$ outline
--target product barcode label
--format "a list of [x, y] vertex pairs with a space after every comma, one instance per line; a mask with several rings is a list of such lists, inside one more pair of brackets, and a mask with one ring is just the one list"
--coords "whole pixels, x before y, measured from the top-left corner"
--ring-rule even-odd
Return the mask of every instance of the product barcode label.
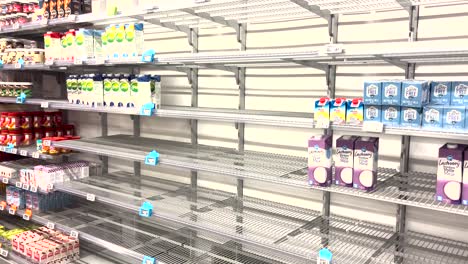
[[7, 178], [3, 178], [2, 181], [4, 184], [8, 184], [9, 183], [9, 179]]
[[18, 188], [22, 188], [22, 183], [20, 182], [16, 182], [15, 186]]
[[33, 152], [32, 157], [36, 159], [39, 159], [40, 157], [40, 153], [38, 152]]
[[23, 184], [22, 187], [22, 189], [27, 190], [29, 190], [29, 185], [27, 184]]
[[31, 220], [30, 219], [30, 216], [26, 214], [23, 214], [23, 219], [27, 221]]
[[16, 213], [16, 211], [12, 208], [10, 208], [8, 212], [10, 213], [8, 214], [15, 215]]
[[79, 235], [78, 231], [73, 230], [73, 231], [70, 232], [70, 237], [77, 239]]
[[30, 189], [30, 191], [36, 193], [37, 191], [37, 186], [31, 186]]
[[48, 227], [46, 228], [53, 229], [51, 230], [55, 229], [55, 224], [51, 222], [48, 222], [46, 226]]
[[89, 202], [90, 201], [94, 202], [95, 200], [95, 195], [93, 194], [88, 193], [86, 196], [86, 198]]
[[20, 153], [21, 156], [28, 156], [28, 151], [26, 150], [21, 150]]
[[49, 102], [41, 102], [41, 108], [49, 108]]

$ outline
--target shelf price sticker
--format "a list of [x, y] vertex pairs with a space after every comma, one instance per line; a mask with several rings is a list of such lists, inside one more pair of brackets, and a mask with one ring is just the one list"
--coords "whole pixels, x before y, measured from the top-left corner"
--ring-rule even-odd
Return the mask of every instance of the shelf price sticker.
[[22, 189], [28, 191], [29, 191], [29, 185], [25, 183], [25, 184], [22, 185]]
[[15, 65], [15, 69], [23, 69], [24, 67], [24, 60], [21, 58], [20, 58]]
[[155, 104], [153, 103], [147, 103], [143, 105], [140, 110], [140, 115], [143, 116], [152, 116], [155, 111]]
[[22, 188], [22, 183], [20, 182], [16, 182], [15, 186], [18, 188]]
[[2, 183], [7, 184], [9, 183], [9, 179], [7, 178], [3, 178], [2, 181]]
[[142, 263], [143, 264], [156, 264], [156, 262], [155, 258], [148, 256], [144, 256]]
[[13, 208], [9, 208], [8, 212], [9, 212], [10, 215], [15, 215], [16, 214], [16, 210]]
[[29, 221], [31, 219], [32, 215], [32, 210], [30, 209], [26, 209], [25, 213], [23, 215], [23, 219], [27, 221]]
[[89, 201], [94, 202], [96, 198], [94, 194], [89, 193], [86, 195], [86, 199]]
[[7, 207], [7, 205], [6, 201], [1, 201], [0, 204], [0, 211], [4, 211]]
[[20, 155], [22, 156], [26, 156], [27, 158], [28, 155], [28, 151], [26, 150], [20, 150]]
[[47, 185], [47, 189], [48, 191], [52, 191], [54, 189], [54, 185], [51, 183]]
[[40, 158], [40, 153], [38, 152], [33, 152], [32, 155], [33, 158], [38, 159]]
[[19, 104], [24, 104], [26, 99], [26, 94], [22, 92], [16, 99], [16, 103]]
[[79, 235], [78, 231], [73, 230], [73, 231], [70, 232], [70, 237], [75, 238], [73, 239], [78, 239]]
[[8, 256], [9, 251], [8, 253], [8, 251], [4, 249], [0, 249], [0, 255], [3, 257], [7, 258]]
[[159, 153], [154, 150], [153, 149], [145, 158], [145, 164], [155, 166], [159, 163]]
[[143, 63], [144, 62], [151, 63], [155, 61], [155, 57], [156, 51], [154, 49], [150, 49], [143, 52], [141, 59]]
[[55, 228], [55, 224], [52, 222], [48, 222], [46, 226], [47, 226], [48, 229], [54, 230]]
[[14, 148], [12, 149], [10, 149], [10, 153], [12, 154], [16, 154], [14, 155], [18, 154], [18, 149]]
[[49, 108], [49, 102], [47, 101], [43, 102], [41, 102], [41, 108]]
[[382, 133], [384, 128], [384, 127], [383, 123], [379, 122], [369, 121], [365, 122], [363, 124], [362, 130], [366, 132], [371, 132]]
[[144, 202], [140, 208], [139, 209], [139, 215], [143, 217], [150, 217], [152, 216], [153, 208], [154, 208], [152, 204], [149, 202]]
[[37, 191], [37, 186], [31, 186], [30, 189], [31, 192], [36, 193]]

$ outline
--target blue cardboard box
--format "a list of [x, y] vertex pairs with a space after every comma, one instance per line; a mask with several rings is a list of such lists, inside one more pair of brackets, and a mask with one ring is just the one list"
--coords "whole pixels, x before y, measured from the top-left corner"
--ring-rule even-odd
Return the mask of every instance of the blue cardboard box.
[[421, 108], [407, 107], [401, 107], [400, 127], [406, 127], [419, 128], [421, 127], [422, 115], [422, 110]]
[[402, 84], [401, 106], [416, 107], [420, 108], [429, 103], [429, 95], [430, 91], [429, 82], [425, 81], [413, 80], [405, 80]]
[[443, 126], [443, 124], [444, 106], [440, 105], [428, 105], [423, 108], [422, 125], [422, 127], [429, 130], [441, 130]]
[[466, 117], [466, 111], [464, 106], [445, 106], [444, 109], [443, 122], [443, 126], [444, 130], [446, 129], [454, 131], [461, 131], [465, 129]]
[[438, 82], [431, 82], [431, 84], [430, 103], [434, 105], [450, 105], [451, 100], [452, 88], [452, 83], [450, 82], [442, 82], [436, 81]]
[[363, 98], [364, 104], [375, 105], [381, 105], [382, 103], [382, 83], [379, 81], [365, 81], [364, 84], [364, 94]]
[[400, 115], [401, 107], [399, 106], [382, 106], [382, 122], [385, 126], [394, 127], [399, 127], [400, 123]]
[[382, 106], [378, 105], [364, 105], [364, 122], [374, 121], [375, 122], [382, 122]]
[[400, 81], [386, 81], [382, 82], [382, 105], [400, 105], [401, 103], [401, 96], [402, 82]]
[[463, 81], [459, 82], [452, 82], [452, 90], [451, 101], [450, 105], [459, 106], [466, 106], [468, 103], [468, 82], [464, 82]]

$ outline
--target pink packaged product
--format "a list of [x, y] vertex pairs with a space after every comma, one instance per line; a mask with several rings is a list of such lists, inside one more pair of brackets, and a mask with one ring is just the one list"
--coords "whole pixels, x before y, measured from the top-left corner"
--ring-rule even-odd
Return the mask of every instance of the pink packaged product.
[[462, 204], [464, 205], [468, 205], [468, 147], [464, 152], [464, 159], [463, 170], [463, 174], [462, 185], [463, 183], [462, 192]]
[[336, 140], [336, 152], [334, 160], [335, 164], [335, 174], [334, 183], [337, 185], [351, 187], [353, 186], [354, 159], [354, 146], [358, 136], [342, 136]]
[[459, 204], [461, 200], [462, 190], [463, 165], [465, 145], [448, 143], [439, 149], [438, 167], [437, 171], [436, 194], [436, 200], [442, 202], [452, 204]]

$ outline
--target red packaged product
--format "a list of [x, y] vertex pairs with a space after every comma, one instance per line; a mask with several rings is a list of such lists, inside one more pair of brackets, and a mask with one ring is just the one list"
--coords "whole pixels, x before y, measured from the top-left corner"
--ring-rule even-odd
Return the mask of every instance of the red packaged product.
[[42, 128], [44, 123], [44, 112], [34, 112], [33, 115], [33, 126], [35, 129], [38, 128]]
[[31, 129], [26, 129], [24, 130], [23, 131], [24, 139], [23, 144], [24, 146], [28, 146], [34, 144], [34, 135]]
[[10, 130], [9, 132], [10, 140], [9, 144], [13, 144], [13, 146], [17, 147], [22, 145], [22, 144], [24, 140], [24, 136], [21, 129], [16, 129], [18, 130]]
[[53, 111], [54, 117], [54, 125], [58, 127], [63, 125], [63, 119], [62, 112], [58, 111], [54, 112]]
[[12, 5], [12, 12], [15, 13], [22, 13], [23, 11], [23, 7], [22, 3], [18, 1], [15, 1], [11, 3]]
[[54, 129], [56, 129], [56, 136], [59, 137], [63, 137], [64, 135], [64, 131], [63, 126], [58, 126]]
[[44, 122], [43, 123], [43, 127], [48, 128], [50, 128], [54, 126], [54, 122], [55, 116], [54, 112], [45, 112], [43, 113], [44, 119], [43, 117]]
[[38, 129], [34, 129], [34, 140], [40, 140], [40, 139], [44, 138], [44, 129], [40, 128], [36, 128]]
[[20, 125], [22, 129], [32, 129], [33, 127], [33, 117], [32, 113], [27, 112], [23, 112], [22, 114], [21, 112], [21, 123]]
[[45, 129], [45, 133], [44, 136], [48, 138], [49, 137], [54, 137], [56, 136], [56, 132], [55, 128], [50, 127], [46, 127]]
[[0, 116], [0, 128], [2, 129], [6, 129], [8, 128], [7, 125], [6, 121], [8, 120], [9, 122], [8, 115], [10, 113], [6, 112], [2, 112]]
[[8, 113], [9, 121], [8, 128], [9, 130], [13, 130], [20, 129], [21, 127], [21, 113], [19, 112]]
[[1, 130], [0, 139], [0, 145], [7, 145], [7, 143], [6, 143], [8, 138], [9, 130], [7, 129], [3, 129]]
[[63, 126], [64, 134], [64, 136], [74, 136], [75, 134], [75, 126], [71, 124], [67, 124]]

